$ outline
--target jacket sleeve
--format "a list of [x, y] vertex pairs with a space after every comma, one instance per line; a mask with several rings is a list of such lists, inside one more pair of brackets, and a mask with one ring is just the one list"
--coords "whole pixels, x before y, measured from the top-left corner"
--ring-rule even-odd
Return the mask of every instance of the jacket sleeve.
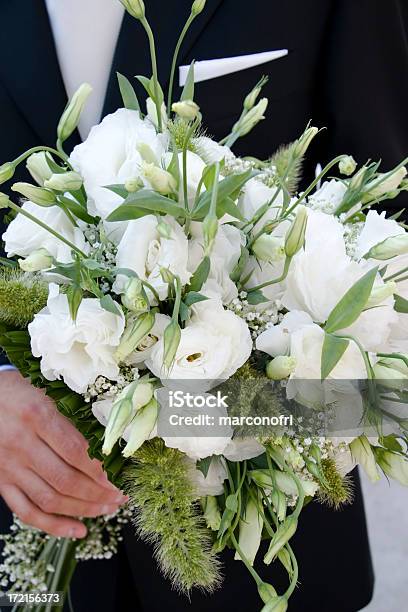
[[[371, 160], [382, 160], [382, 170], [388, 170], [402, 161], [408, 154], [408, 3], [404, 0], [334, 0], [321, 57], [321, 78], [318, 83], [315, 101], [315, 106], [319, 124], [326, 125], [328, 129], [322, 139], [320, 153], [322, 163], [342, 153], [350, 153], [361, 163]], [[408, 205], [408, 199], [405, 194], [396, 200], [388, 202], [392, 209]]]

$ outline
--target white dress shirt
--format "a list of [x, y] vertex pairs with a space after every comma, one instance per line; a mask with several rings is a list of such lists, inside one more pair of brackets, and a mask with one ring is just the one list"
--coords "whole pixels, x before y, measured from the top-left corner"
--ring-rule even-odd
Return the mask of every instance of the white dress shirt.
[[91, 127], [100, 121], [115, 49], [124, 13], [124, 8], [118, 0], [45, 0], [49, 16], [58, 58], [63, 79], [68, 97], [70, 97], [83, 82], [88, 82], [93, 88], [93, 92], [88, 99], [79, 124], [79, 130], [82, 140], [86, 138]]

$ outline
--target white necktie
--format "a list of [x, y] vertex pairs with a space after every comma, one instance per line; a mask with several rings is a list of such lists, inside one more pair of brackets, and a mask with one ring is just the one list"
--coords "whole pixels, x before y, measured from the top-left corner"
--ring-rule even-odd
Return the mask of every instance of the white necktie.
[[81, 83], [86, 82], [90, 83], [94, 89], [86, 105], [79, 125], [79, 129], [82, 139], [86, 138], [91, 127], [100, 121], [114, 53], [124, 13], [123, 5], [117, 0], [45, 0], [51, 24], [61, 71], [67, 94], [70, 98]]

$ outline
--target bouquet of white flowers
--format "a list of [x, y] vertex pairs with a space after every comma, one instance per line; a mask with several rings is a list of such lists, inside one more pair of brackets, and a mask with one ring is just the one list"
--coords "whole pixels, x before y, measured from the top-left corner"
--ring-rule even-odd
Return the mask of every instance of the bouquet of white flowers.
[[[43, 388], [88, 440], [90, 455], [102, 460], [111, 480], [130, 495], [129, 508], [115, 516], [88, 522], [88, 537], [82, 542], [54, 538], [23, 526], [17, 519], [11, 536], [5, 536], [4, 562], [0, 567], [0, 587], [17, 591], [67, 591], [77, 560], [110, 556], [116, 549], [121, 523], [132, 515], [138, 535], [153, 543], [159, 565], [178, 590], [213, 589], [221, 581], [217, 553], [229, 546], [255, 579], [265, 611], [285, 611], [298, 579], [297, 561], [290, 544], [305, 503], [314, 497], [337, 506], [351, 501], [352, 493], [347, 474], [360, 463], [373, 481], [380, 477], [380, 471], [408, 486], [406, 387], [408, 379], [408, 235], [403, 221], [370, 208], [407, 190], [405, 161], [388, 173], [380, 173], [376, 162], [358, 168], [352, 157], [343, 154], [328, 164], [305, 191], [297, 193], [302, 160], [318, 130], [309, 126], [297, 141], [281, 149], [266, 161], [236, 157], [230, 147], [263, 119], [268, 100], [258, 100], [264, 82], [259, 82], [245, 99], [241, 116], [221, 143], [205, 135], [199, 106], [194, 102], [194, 63], [190, 68], [180, 101], [171, 103], [178, 51], [188, 26], [204, 10], [205, 0], [195, 0], [175, 52], [167, 106], [157, 76], [154, 39], [141, 0], [121, 0], [129, 12], [140, 21], [149, 36], [153, 78], [137, 77], [147, 91], [146, 115], [142, 111], [130, 81], [118, 74], [124, 106], [92, 129], [88, 138], [68, 155], [63, 144], [76, 128], [91, 87], [83, 85], [70, 101], [58, 125], [56, 147], [36, 147], [0, 167], [0, 182], [11, 180], [18, 165], [25, 162], [35, 184], [15, 183], [11, 189], [24, 198], [18, 203], [1, 193], [0, 204], [14, 213], [3, 238], [7, 255], [0, 273], [0, 343], [14, 365], [36, 385]], [[253, 566], [262, 539], [270, 541], [263, 562], [279, 561], [288, 572], [288, 590], [279, 594], [260, 578]], [[48, 610], [50, 605], [37, 600], [37, 610]], [[337, 169], [343, 178], [326, 178]]]

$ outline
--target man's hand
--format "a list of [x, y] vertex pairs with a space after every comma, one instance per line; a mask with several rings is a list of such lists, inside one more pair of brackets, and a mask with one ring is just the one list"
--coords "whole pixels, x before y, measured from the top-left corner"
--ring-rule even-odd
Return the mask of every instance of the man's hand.
[[93, 517], [114, 512], [127, 499], [108, 480], [99, 462], [89, 458], [85, 439], [66, 418], [59, 414], [52, 401], [40, 390], [35, 388], [17, 372], [5, 371], [0, 374], [0, 494], [13, 512], [25, 523], [55, 536], [80, 538], [86, 536], [86, 528], [79, 520], [69, 517]]

